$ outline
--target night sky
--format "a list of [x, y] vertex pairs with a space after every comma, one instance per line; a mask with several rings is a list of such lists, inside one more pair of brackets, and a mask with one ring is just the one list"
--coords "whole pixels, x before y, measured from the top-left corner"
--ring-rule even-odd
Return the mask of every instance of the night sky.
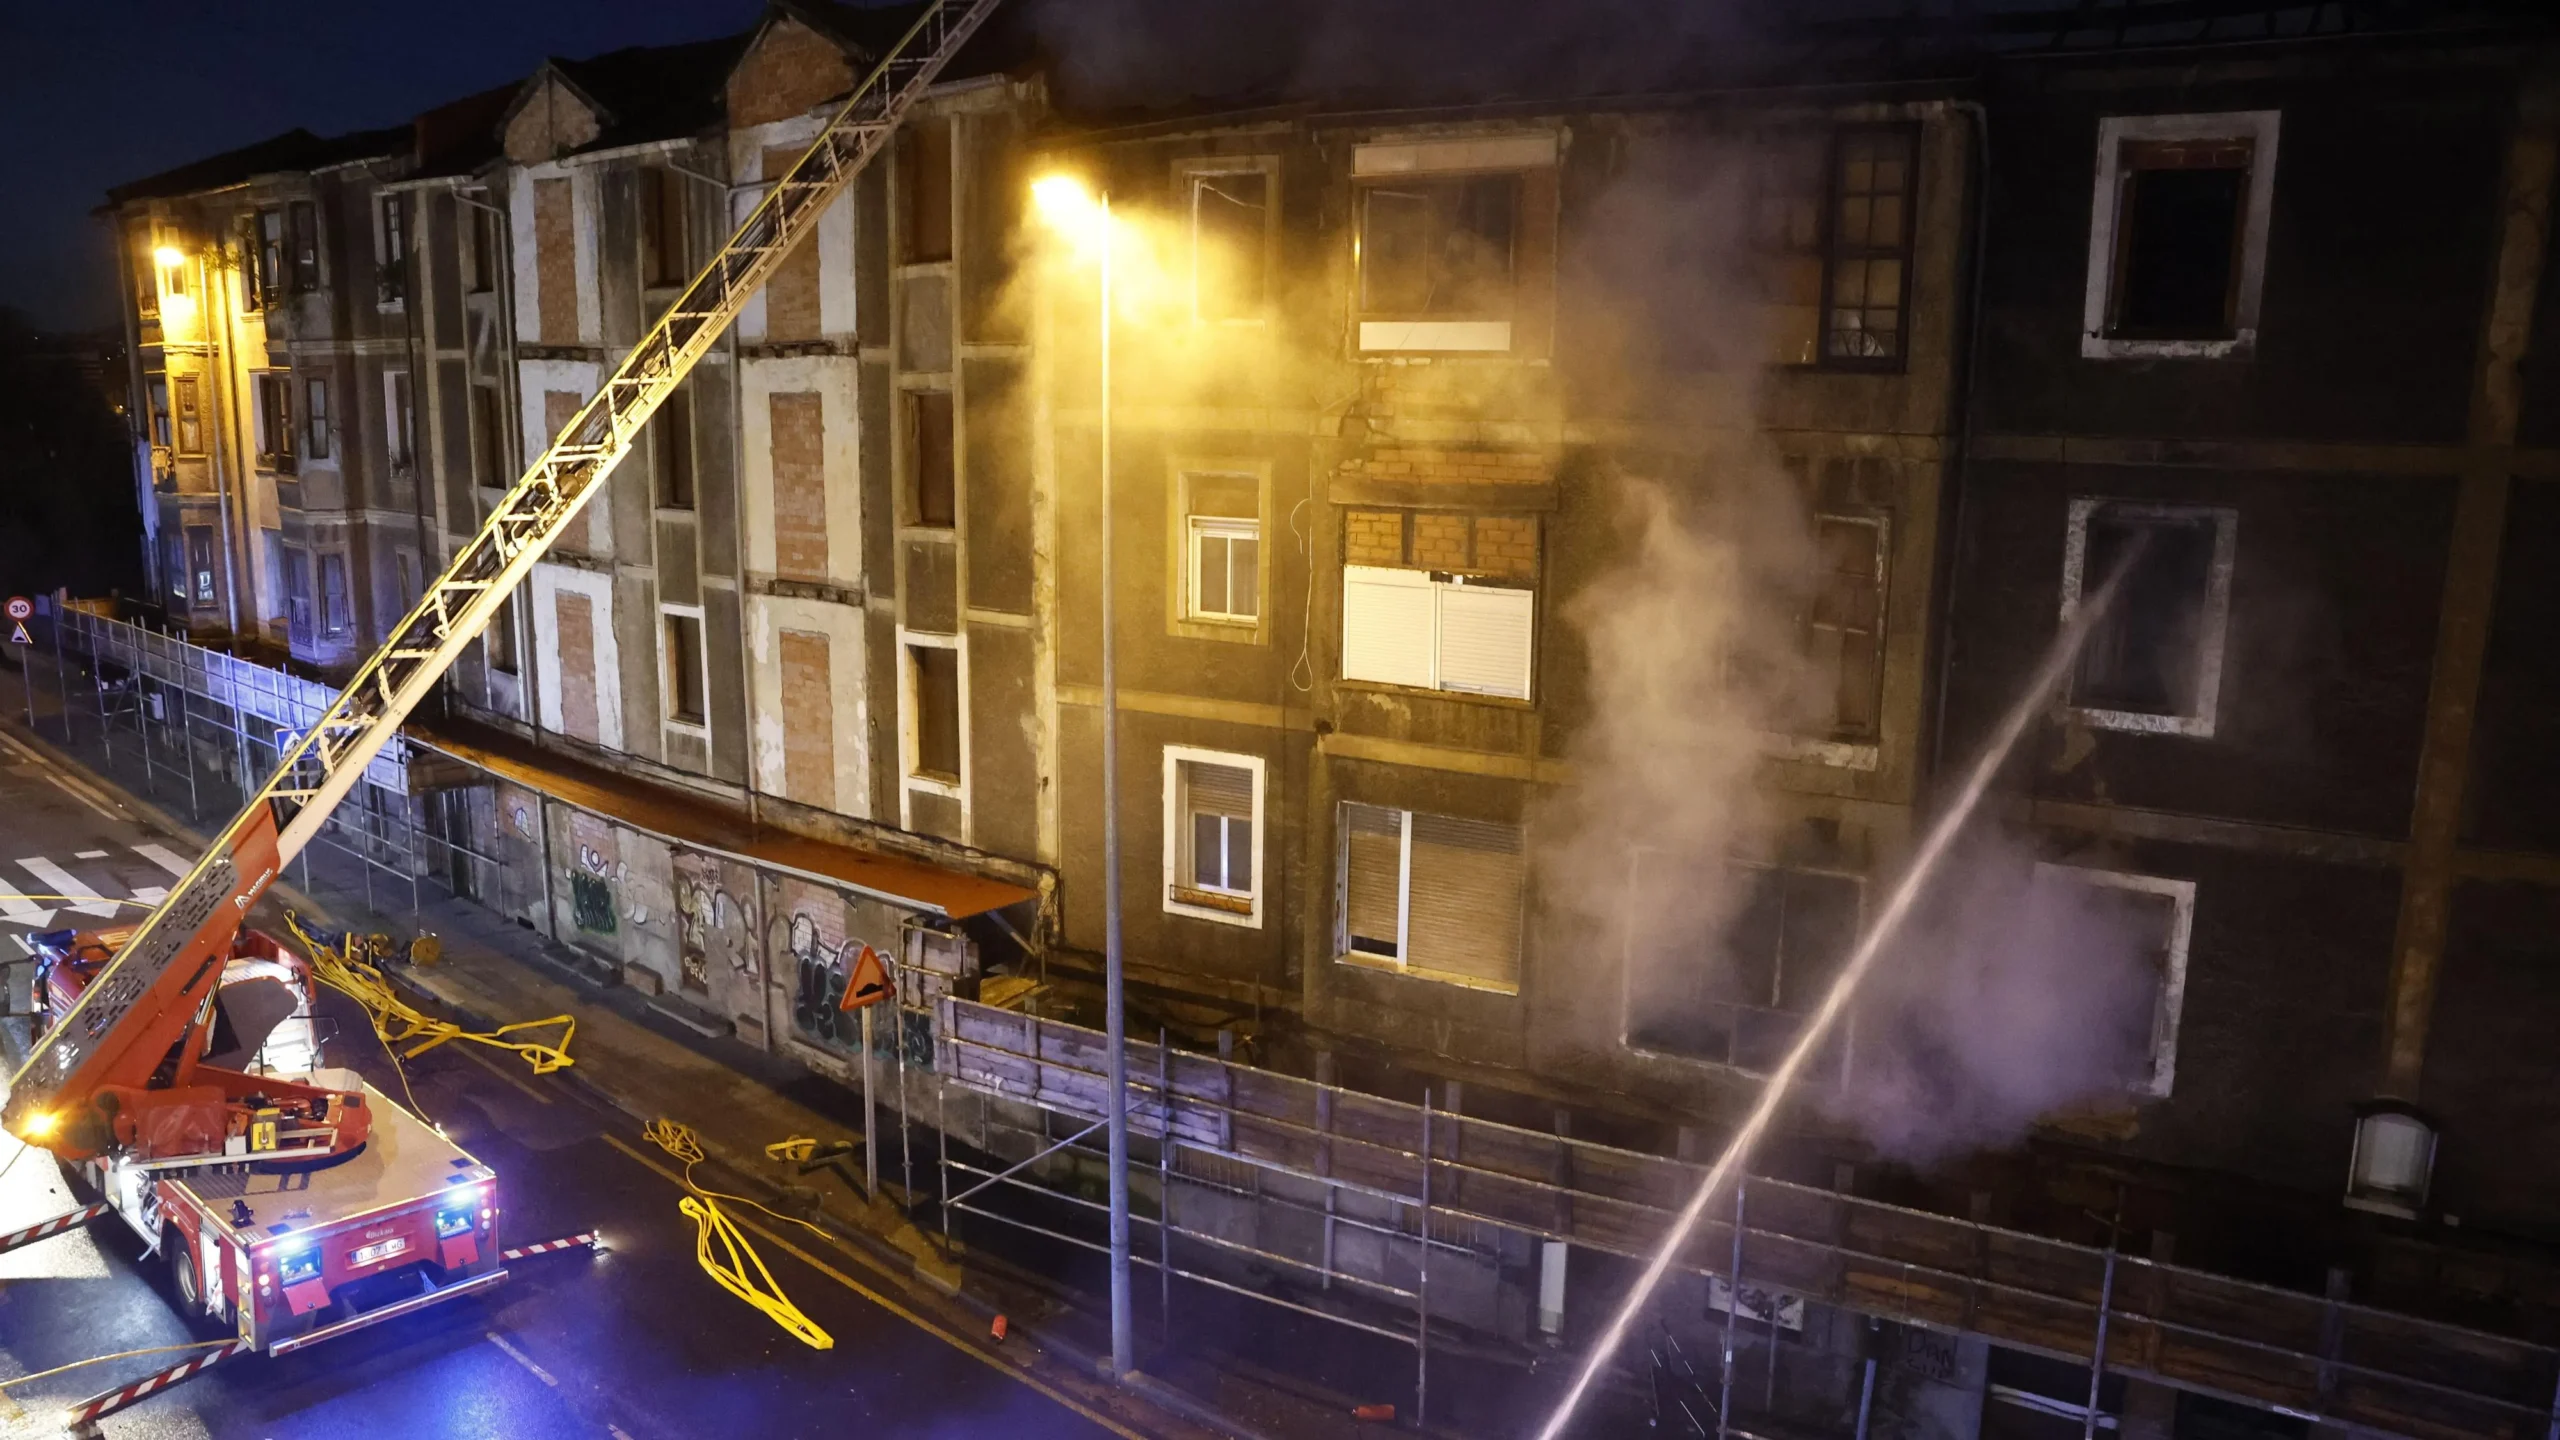
[[700, 39], [744, 29], [760, 12], [759, 0], [440, 0], [429, 6], [358, 0], [0, 0], [0, 51], [9, 71], [0, 88], [0, 173], [0, 307], [15, 307], [49, 328], [105, 326], [116, 320], [106, 239], [92, 213], [108, 188], [301, 126], [324, 136], [401, 123], [422, 109], [522, 77], [549, 55], [580, 57], [628, 46]]

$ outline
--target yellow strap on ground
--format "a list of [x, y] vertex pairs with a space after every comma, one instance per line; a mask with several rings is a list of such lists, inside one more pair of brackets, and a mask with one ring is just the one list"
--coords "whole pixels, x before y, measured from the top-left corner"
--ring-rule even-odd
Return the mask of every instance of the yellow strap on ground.
[[[486, 1032], [467, 1031], [451, 1022], [426, 1015], [405, 1001], [376, 966], [354, 957], [357, 943], [352, 937], [344, 953], [319, 942], [301, 927], [296, 916], [288, 911], [284, 922], [304, 947], [316, 978], [353, 999], [369, 1013], [376, 1035], [404, 1058], [414, 1058], [450, 1040], [462, 1040], [519, 1053], [537, 1075], [548, 1074], [575, 1063], [567, 1052], [575, 1032], [575, 1017], [568, 1015], [511, 1023]], [[557, 1025], [562, 1028], [556, 1044], [505, 1039], [508, 1035]]]
[[697, 1222], [697, 1262], [720, 1286], [768, 1316], [793, 1337], [816, 1349], [832, 1349], [832, 1337], [800, 1311], [782, 1292], [754, 1248], [718, 1205], [720, 1199], [732, 1199], [825, 1235], [807, 1222], [780, 1215], [750, 1199], [707, 1190], [692, 1178], [693, 1167], [706, 1159], [698, 1134], [685, 1124], [663, 1117], [644, 1126], [643, 1136], [684, 1165], [683, 1184], [693, 1193], [680, 1200], [680, 1211]]

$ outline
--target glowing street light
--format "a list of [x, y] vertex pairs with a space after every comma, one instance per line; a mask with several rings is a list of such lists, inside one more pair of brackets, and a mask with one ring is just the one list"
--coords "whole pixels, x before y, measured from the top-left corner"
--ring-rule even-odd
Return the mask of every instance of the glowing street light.
[[1108, 1109], [1108, 1199], [1109, 1279], [1113, 1373], [1124, 1376], [1134, 1368], [1128, 1163], [1124, 982], [1119, 827], [1113, 499], [1111, 338], [1113, 305], [1112, 224], [1108, 192], [1093, 193], [1072, 176], [1052, 175], [1034, 181], [1031, 198], [1041, 219], [1073, 246], [1078, 260], [1095, 257], [1099, 274], [1099, 320], [1102, 670], [1104, 879]]

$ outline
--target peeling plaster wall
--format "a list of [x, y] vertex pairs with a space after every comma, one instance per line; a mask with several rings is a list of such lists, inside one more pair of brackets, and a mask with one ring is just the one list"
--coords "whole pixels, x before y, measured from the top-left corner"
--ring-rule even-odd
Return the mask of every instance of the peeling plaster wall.
[[617, 656], [612, 580], [601, 573], [543, 562], [534, 567], [529, 588], [539, 686], [539, 714], [542, 727], [559, 733], [565, 730], [563, 721], [559, 597], [564, 593], [583, 597], [590, 603], [597, 733], [594, 741], [610, 749], [624, 749], [621, 671]]

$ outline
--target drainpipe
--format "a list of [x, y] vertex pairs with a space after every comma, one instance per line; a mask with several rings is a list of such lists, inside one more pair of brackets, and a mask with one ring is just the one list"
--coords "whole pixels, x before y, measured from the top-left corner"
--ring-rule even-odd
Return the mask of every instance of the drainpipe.
[[1970, 438], [1981, 342], [1981, 318], [1987, 261], [1990, 170], [1989, 116], [1981, 101], [1961, 100], [1948, 103], [1948, 111], [1969, 117], [1974, 141], [1973, 172], [1974, 205], [1966, 257], [1968, 267], [1965, 327], [1961, 340], [1964, 352], [1950, 406], [1951, 447], [1943, 480], [1953, 491], [1952, 503], [1942, 500], [1940, 512], [1945, 521], [1939, 547], [1936, 622], [1931, 628], [1939, 647], [1937, 684], [1933, 699], [1929, 764], [1933, 776], [1946, 764], [1949, 700], [1955, 657], [1954, 634], [1970, 484]]

